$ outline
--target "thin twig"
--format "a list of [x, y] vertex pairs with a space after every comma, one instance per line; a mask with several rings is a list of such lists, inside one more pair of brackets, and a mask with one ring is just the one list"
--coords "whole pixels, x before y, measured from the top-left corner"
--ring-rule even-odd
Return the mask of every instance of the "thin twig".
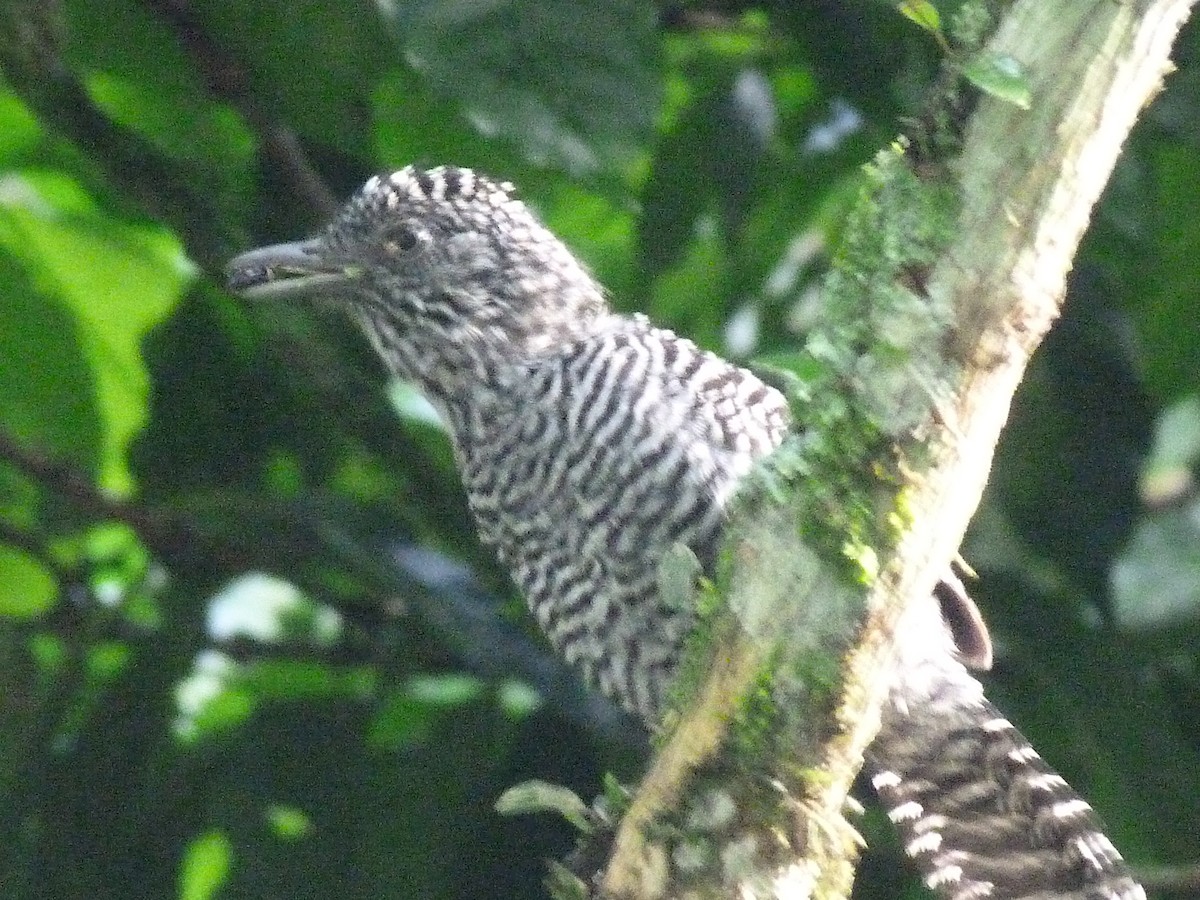
[[116, 519], [127, 523], [149, 543], [161, 549], [179, 548], [196, 539], [194, 528], [172, 516], [166, 516], [159, 511], [128, 502], [105, 493], [81, 472], [38, 451], [22, 446], [9, 435], [0, 431], [0, 460], [6, 461], [39, 483], [45, 484], [76, 506], [95, 517]]
[[63, 574], [62, 568], [49, 551], [44, 541], [30, 531], [17, 527], [6, 521], [0, 519], [0, 543], [6, 544], [19, 550], [38, 561], [48, 570], [57, 576]]

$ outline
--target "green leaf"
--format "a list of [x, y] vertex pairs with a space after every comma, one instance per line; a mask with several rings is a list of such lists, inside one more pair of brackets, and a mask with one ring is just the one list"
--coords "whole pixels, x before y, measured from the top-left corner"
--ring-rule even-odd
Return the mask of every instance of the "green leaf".
[[31, 636], [29, 642], [29, 651], [37, 666], [40, 676], [52, 679], [60, 676], [70, 661], [70, 653], [65, 641], [61, 637], [48, 633], [39, 633]]
[[105, 641], [92, 646], [88, 652], [84, 666], [91, 681], [98, 683], [108, 682], [119, 676], [129, 664], [132, 658], [132, 652], [126, 644], [116, 641]]
[[941, 38], [942, 34], [939, 11], [929, 0], [902, 0], [898, 7], [900, 13], [927, 31]]
[[395, 749], [419, 744], [427, 739], [431, 731], [432, 714], [429, 706], [416, 700], [403, 691], [394, 691], [389, 693], [371, 722], [367, 734], [367, 744], [373, 748], [381, 750]]
[[985, 93], [1023, 109], [1029, 109], [1031, 105], [1031, 89], [1024, 68], [1019, 61], [1009, 55], [983, 51], [969, 61], [963, 71], [964, 76]]
[[1200, 396], [1192, 394], [1182, 398], [1164, 411], [1156, 424], [1154, 444], [1150, 454], [1143, 465], [1141, 484], [1142, 493], [1152, 508], [1159, 508], [1187, 494], [1193, 487], [1192, 468], [1200, 457]]
[[165, 92], [161, 82], [150, 79], [139, 81], [98, 72], [87, 80], [89, 92], [95, 102], [115, 121], [143, 134], [160, 149], [179, 160], [199, 164], [208, 177], [232, 182], [226, 190], [249, 188], [249, 174], [254, 154], [254, 141], [244, 124], [229, 107], [197, 103], [197, 96], [179, 91]]
[[37, 559], [14, 547], [0, 544], [0, 617], [25, 619], [39, 616], [55, 606], [59, 595], [59, 589], [55, 579]]
[[545, 885], [551, 896], [563, 900], [587, 900], [594, 894], [588, 884], [566, 866], [552, 859], [548, 864], [548, 870]]
[[1131, 537], [1114, 562], [1111, 572], [1113, 611], [1118, 621], [1129, 631], [1160, 631], [1183, 625], [1195, 630], [1200, 621], [1200, 503], [1193, 498], [1186, 503], [1156, 510], [1144, 516], [1134, 529]]
[[533, 688], [524, 682], [512, 680], [506, 680], [500, 684], [497, 693], [497, 698], [502, 709], [509, 718], [516, 721], [520, 721], [525, 719], [542, 706], [543, 702], [541, 695]]
[[294, 807], [276, 804], [271, 804], [266, 811], [266, 816], [272, 830], [276, 836], [285, 841], [295, 841], [306, 837], [313, 833], [314, 827], [310, 818], [304, 811]]
[[588, 806], [579, 796], [566, 787], [539, 780], [530, 780], [509, 788], [496, 801], [495, 810], [502, 815], [522, 815], [547, 812], [556, 813], [565, 819], [581, 832], [587, 833], [591, 828]]
[[388, 693], [368, 730], [368, 744], [379, 749], [390, 749], [418, 744], [426, 741], [432, 732], [432, 726], [442, 711], [459, 707], [476, 700], [483, 694], [484, 684], [477, 678], [466, 674], [449, 673], [433, 675], [417, 675], [408, 679], [402, 689]]
[[180, 868], [180, 900], [211, 900], [228, 879], [233, 857], [232, 844], [223, 831], [213, 830], [194, 838], [188, 845]]
[[84, 356], [84, 348], [77, 321], [69, 309], [55, 297], [39, 289], [10, 248], [20, 239], [20, 234], [10, 230], [0, 196], [0, 306], [4, 307], [0, 324], [0, 376], [0, 418], [7, 434], [87, 473], [99, 473], [104, 432], [97, 404], [95, 377]]
[[474, 701], [482, 694], [483, 684], [478, 678], [464, 674], [442, 674], [440, 675], [420, 675], [410, 678], [407, 683], [407, 692], [413, 699], [431, 706], [459, 706]]
[[240, 683], [240, 668], [231, 658], [214, 651], [206, 651], [197, 655], [191, 672], [175, 685], [174, 696], [177, 715], [173, 726], [176, 736], [186, 743], [214, 734], [229, 732], [249, 719], [257, 705], [257, 698]]
[[34, 148], [42, 139], [42, 132], [35, 118], [18, 98], [10, 93], [0, 83], [0, 166]]
[[[104, 215], [73, 180], [58, 174], [26, 172], [8, 176], [0, 193], [0, 248], [22, 261], [27, 276], [43, 296], [52, 298], [69, 316], [63, 337], [48, 336], [44, 328], [29, 324], [27, 311], [22, 327], [31, 330], [36, 350], [39, 342], [64, 341], [73, 330], [79, 351], [66, 358], [85, 364], [87, 373], [71, 372], [76, 385], [90, 379], [99, 423], [98, 448], [87, 444], [71, 456], [98, 454], [99, 481], [105, 488], [123, 493], [133, 486], [125, 458], [128, 445], [148, 418], [149, 380], [139, 349], [145, 333], [171, 311], [193, 272], [174, 237], [160, 228], [126, 222]], [[77, 424], [86, 414], [70, 389], [60, 386], [41, 413], [49, 420], [67, 406]], [[63, 365], [40, 359], [33, 368], [35, 382], [45, 382], [51, 369]], [[97, 437], [94, 429], [84, 426], [79, 429], [89, 442]]]

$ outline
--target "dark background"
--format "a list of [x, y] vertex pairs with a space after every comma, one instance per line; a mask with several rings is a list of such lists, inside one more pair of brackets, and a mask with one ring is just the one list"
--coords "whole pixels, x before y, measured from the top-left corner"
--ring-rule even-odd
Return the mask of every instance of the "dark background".
[[[410, 391], [389, 385], [363, 340], [332, 311], [240, 304], [221, 289], [220, 265], [241, 248], [304, 235], [369, 174], [409, 164], [462, 163], [510, 180], [609, 287], [613, 299], [738, 360], [798, 348], [816, 310], [813, 298], [865, 163], [918, 109], [940, 59], [932, 37], [884, 3], [716, 4], [710, 7], [538, 0], [499, 3], [127, 0], [0, 4], [0, 793], [0, 897], [536, 898], [543, 862], [570, 846], [571, 829], [551, 817], [501, 818], [491, 808], [502, 789], [537, 776], [593, 796], [606, 769], [632, 776], [643, 748], [627, 722], [580, 691], [544, 652], [503, 574], [475, 542], [442, 433]], [[1200, 443], [1200, 35], [1194, 24], [1180, 38], [1176, 72], [1133, 135], [1077, 261], [1066, 312], [1024, 383], [965, 553], [981, 577], [972, 587], [996, 632], [1000, 655], [988, 691], [1110, 823], [1113, 838], [1139, 868], [1200, 864], [1200, 502], [1193, 483]], [[861, 896], [893, 897], [905, 875], [885, 827], [871, 814]]]

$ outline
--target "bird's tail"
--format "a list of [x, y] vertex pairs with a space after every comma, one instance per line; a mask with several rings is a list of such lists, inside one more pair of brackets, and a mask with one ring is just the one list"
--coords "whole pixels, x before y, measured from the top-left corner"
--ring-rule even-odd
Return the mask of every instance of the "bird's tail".
[[957, 658], [940, 622], [931, 622], [926, 611], [924, 625], [904, 636], [896, 686], [885, 710], [881, 732], [868, 753], [867, 763], [873, 784], [926, 884], [947, 900], [972, 900], [985, 897], [1015, 900], [1145, 900], [1145, 893], [1104, 831], [1097, 814], [1034, 750], [1027, 740], [984, 698], [982, 686]]

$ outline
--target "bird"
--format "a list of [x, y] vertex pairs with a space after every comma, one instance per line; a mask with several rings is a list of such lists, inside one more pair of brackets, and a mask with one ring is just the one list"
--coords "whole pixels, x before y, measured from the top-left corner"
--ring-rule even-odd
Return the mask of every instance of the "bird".
[[[227, 264], [227, 286], [243, 299], [315, 300], [342, 308], [356, 321], [392, 376], [414, 383], [443, 417], [480, 539], [495, 550], [553, 649], [584, 678], [654, 730], [663, 714], [695, 612], [661, 594], [658, 567], [670, 550], [682, 544], [711, 573], [738, 483], [802, 423], [795, 421], [785, 396], [757, 375], [640, 316], [616, 313], [593, 275], [517, 195], [513, 185], [459, 166], [410, 167], [372, 177], [314, 237], [247, 251]], [[898, 661], [880, 732], [865, 756], [869, 777], [925, 884], [947, 900], [993, 898], [1143, 900], [1145, 895], [1090, 808], [985, 697], [971, 669], [989, 666], [992, 649], [981, 616], [950, 572], [927, 604], [919, 604], [898, 641]]]

